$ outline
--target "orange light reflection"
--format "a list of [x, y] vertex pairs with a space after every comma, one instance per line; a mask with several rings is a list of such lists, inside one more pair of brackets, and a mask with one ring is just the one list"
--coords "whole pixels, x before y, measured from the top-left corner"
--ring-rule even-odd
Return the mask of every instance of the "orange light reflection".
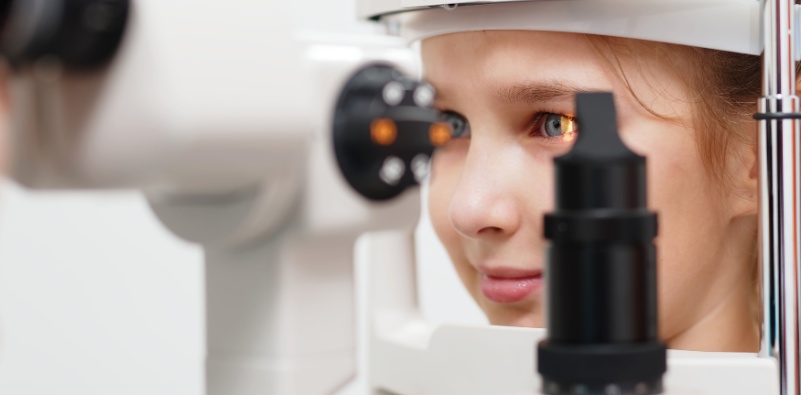
[[453, 133], [449, 124], [441, 122], [431, 124], [429, 131], [429, 136], [431, 143], [435, 146], [441, 146], [447, 143], [451, 140]]
[[370, 130], [372, 139], [376, 144], [386, 146], [390, 145], [395, 142], [397, 135], [397, 126], [393, 120], [386, 118], [380, 118], [375, 120], [371, 124], [371, 128]]

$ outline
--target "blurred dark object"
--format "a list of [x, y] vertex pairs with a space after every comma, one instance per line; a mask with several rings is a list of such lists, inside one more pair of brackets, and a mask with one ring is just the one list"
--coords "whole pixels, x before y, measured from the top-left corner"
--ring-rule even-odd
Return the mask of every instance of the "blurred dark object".
[[0, 0], [0, 52], [15, 69], [45, 58], [56, 60], [65, 67], [72, 69], [83, 69], [95, 67], [107, 61], [113, 54], [121, 41], [126, 25], [129, 13], [129, 0]]
[[576, 95], [577, 120], [579, 127], [578, 139], [570, 152], [555, 159], [556, 179], [555, 211], [545, 216], [545, 236], [550, 242], [545, 274], [548, 305], [548, 337], [538, 347], [538, 369], [543, 378], [543, 391], [550, 395], [576, 394], [589, 395], [648, 395], [662, 393], [662, 378], [666, 370], [666, 348], [657, 338], [656, 261], [653, 240], [657, 232], [656, 214], [647, 210], [646, 191], [646, 160], [628, 149], [618, 135], [614, 101], [611, 93], [588, 93]]

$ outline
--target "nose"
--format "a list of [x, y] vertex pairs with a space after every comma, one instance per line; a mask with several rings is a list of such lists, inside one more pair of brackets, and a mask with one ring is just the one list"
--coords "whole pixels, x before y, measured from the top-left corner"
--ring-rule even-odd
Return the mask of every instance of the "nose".
[[461, 179], [452, 197], [449, 209], [450, 220], [457, 232], [465, 238], [478, 239], [500, 239], [507, 238], [517, 232], [521, 224], [521, 210], [516, 199], [515, 186], [521, 168], [509, 169], [515, 166], [515, 161], [506, 156], [501, 147], [473, 144], [466, 157]]

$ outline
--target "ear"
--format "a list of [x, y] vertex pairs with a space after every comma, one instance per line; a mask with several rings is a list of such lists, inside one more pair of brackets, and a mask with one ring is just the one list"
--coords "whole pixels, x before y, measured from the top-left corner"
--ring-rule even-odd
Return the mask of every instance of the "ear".
[[731, 184], [728, 196], [728, 202], [732, 218], [757, 215], [758, 209], [758, 198], [759, 194], [758, 185], [759, 171], [758, 148], [758, 126], [756, 122], [749, 122], [741, 127], [748, 128], [747, 132], [752, 134], [753, 144], [734, 144], [732, 151], [728, 156], [727, 161]]

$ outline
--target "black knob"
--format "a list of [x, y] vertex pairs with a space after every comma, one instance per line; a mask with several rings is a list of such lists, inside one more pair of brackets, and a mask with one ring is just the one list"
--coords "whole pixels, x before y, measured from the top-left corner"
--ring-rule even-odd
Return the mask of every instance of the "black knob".
[[64, 66], [71, 69], [85, 69], [100, 65], [111, 57], [119, 45], [125, 29], [129, 13], [129, 0], [2, 0], [0, 4], [0, 53], [16, 68], [46, 57], [54, 57]]
[[361, 195], [371, 200], [386, 200], [397, 196], [410, 186], [417, 185], [427, 172], [429, 159], [436, 146], [446, 143], [453, 135], [449, 124], [441, 121], [441, 113], [431, 108], [435, 93], [431, 86], [423, 82], [411, 80], [392, 67], [384, 65], [371, 65], [360, 70], [352, 76], [343, 89], [336, 106], [333, 129], [333, 144], [340, 169], [347, 182]]
[[666, 370], [666, 349], [657, 339], [656, 261], [653, 240], [657, 231], [656, 215], [646, 208], [646, 159], [628, 150], [618, 135], [613, 96], [609, 93], [589, 93], [576, 95], [577, 119], [581, 131], [572, 151], [555, 159], [556, 185], [555, 212], [545, 215], [545, 235], [550, 241], [545, 273], [548, 305], [548, 338], [538, 346], [538, 369], [543, 378], [544, 393], [552, 395], [582, 394], [591, 395], [599, 394], [644, 395], [662, 393], [662, 377]]

